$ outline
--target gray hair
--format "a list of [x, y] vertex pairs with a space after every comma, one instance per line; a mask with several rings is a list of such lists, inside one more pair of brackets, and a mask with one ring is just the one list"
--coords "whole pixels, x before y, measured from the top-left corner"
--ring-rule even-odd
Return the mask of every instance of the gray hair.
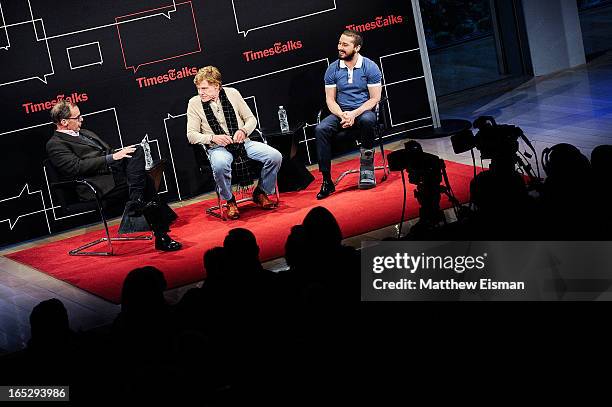
[[61, 120], [70, 118], [71, 114], [70, 110], [73, 104], [68, 101], [64, 99], [61, 100], [52, 107], [50, 114], [52, 121], [57, 124], [61, 122]]

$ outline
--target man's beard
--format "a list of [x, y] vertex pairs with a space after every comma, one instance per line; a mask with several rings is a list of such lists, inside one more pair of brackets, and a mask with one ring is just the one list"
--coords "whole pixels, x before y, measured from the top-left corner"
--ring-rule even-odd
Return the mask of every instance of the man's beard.
[[339, 51], [339, 59], [343, 60], [348, 61], [352, 60], [356, 52], [356, 51], [351, 52], [353, 53], [347, 54], [349, 53], [344, 54], [344, 57]]

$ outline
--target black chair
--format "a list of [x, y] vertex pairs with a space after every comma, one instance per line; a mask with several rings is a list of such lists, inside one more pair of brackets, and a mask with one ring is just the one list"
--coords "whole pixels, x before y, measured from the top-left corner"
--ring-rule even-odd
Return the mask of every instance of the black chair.
[[[376, 134], [375, 140], [379, 142], [380, 151], [382, 156], [382, 165], [378, 166], [375, 166], [375, 170], [383, 170], [384, 173], [381, 182], [385, 181], [388, 177], [389, 171], [384, 148], [384, 135], [390, 127], [390, 122], [388, 110], [385, 107], [386, 98], [382, 98], [373, 110], [376, 114], [376, 120], [377, 124], [375, 128]], [[361, 172], [359, 168], [356, 168], [345, 171], [339, 175], [334, 182], [334, 185], [338, 185], [341, 180], [349, 174], [357, 173]], [[326, 105], [317, 114], [317, 124], [319, 124], [323, 118], [327, 117], [331, 113]], [[342, 138], [351, 137], [355, 129], [343, 129], [335, 136], [338, 138]], [[360, 145], [358, 139], [354, 137], [356, 146]]]
[[[255, 176], [251, 179], [244, 179], [240, 176], [239, 172], [235, 171], [235, 167], [232, 164], [232, 188], [238, 193], [239, 197], [236, 197], [236, 203], [251, 202], [256, 180], [261, 171], [263, 164], [255, 160], [249, 159], [248, 163], [250, 170], [249, 172]], [[198, 167], [202, 176], [208, 178], [213, 177], [210, 161], [206, 147], [201, 144], [190, 144], [193, 150]], [[215, 184], [215, 190], [217, 197], [217, 204], [206, 209], [206, 213], [226, 221], [227, 219], [226, 212], [227, 204], [222, 204], [219, 187]], [[260, 130], [256, 129], [248, 138], [254, 141], [258, 141], [268, 144]], [[280, 202], [278, 183], [275, 188], [276, 204]]]
[[[128, 233], [150, 231], [150, 226], [143, 216], [129, 218], [124, 210], [117, 237], [110, 237], [105, 210], [109, 208], [100, 196], [95, 186], [86, 180], [82, 179], [63, 180], [49, 159], [44, 159], [43, 168], [48, 182], [51, 204], [54, 211], [58, 211], [61, 217], [69, 217], [89, 212], [99, 212], [104, 226], [105, 236], [69, 251], [68, 254], [72, 256], [110, 256], [114, 254], [113, 242], [121, 241], [152, 240], [152, 234], [141, 236], [126, 237], [120, 235]], [[163, 160], [156, 163], [148, 172], [153, 178], [156, 188], [158, 188], [165, 163]], [[95, 198], [89, 201], [80, 201], [74, 188], [78, 185], [85, 185], [91, 190]], [[107, 242], [107, 249], [103, 251], [86, 251], [88, 248]]]

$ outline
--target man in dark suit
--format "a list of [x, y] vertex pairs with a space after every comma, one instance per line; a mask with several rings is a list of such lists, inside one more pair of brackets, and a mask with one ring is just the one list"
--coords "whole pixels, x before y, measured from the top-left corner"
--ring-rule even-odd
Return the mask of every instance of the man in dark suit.
[[[155, 247], [160, 250], [167, 251], [180, 250], [181, 244], [168, 237], [169, 225], [176, 217], [172, 210], [159, 201], [152, 179], [146, 174], [144, 154], [141, 145], [130, 146], [114, 151], [94, 133], [81, 127], [83, 120], [78, 107], [63, 99], [51, 109], [51, 117], [56, 126], [55, 132], [47, 143], [46, 148], [49, 159], [60, 174], [67, 179], [82, 178], [92, 183], [99, 192], [103, 200], [116, 200], [127, 201], [128, 215], [133, 216], [144, 215], [156, 236]], [[83, 185], [78, 185], [77, 194], [81, 200], [89, 200], [94, 198], [91, 191]]]

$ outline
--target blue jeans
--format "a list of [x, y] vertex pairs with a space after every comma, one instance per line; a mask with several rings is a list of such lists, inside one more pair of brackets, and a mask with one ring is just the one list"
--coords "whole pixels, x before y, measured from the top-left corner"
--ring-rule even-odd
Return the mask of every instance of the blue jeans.
[[346, 129], [342, 129], [340, 125], [340, 118], [332, 114], [323, 119], [315, 128], [315, 134], [317, 146], [319, 170], [323, 172], [329, 172], [331, 169], [331, 138], [342, 131], [350, 131], [359, 136], [362, 146], [367, 149], [373, 149], [376, 133], [376, 114], [372, 111], [366, 111], [356, 118], [352, 128]]
[[[259, 188], [263, 190], [266, 194], [271, 194], [275, 192], [277, 174], [280, 168], [282, 161], [282, 156], [279, 151], [263, 143], [247, 139], [244, 143], [248, 158], [264, 163], [258, 184]], [[219, 193], [222, 199], [227, 200], [231, 199], [233, 195], [231, 188], [231, 180], [232, 170], [231, 166], [233, 159], [232, 154], [223, 147], [219, 146], [207, 151], [213, 174]]]

